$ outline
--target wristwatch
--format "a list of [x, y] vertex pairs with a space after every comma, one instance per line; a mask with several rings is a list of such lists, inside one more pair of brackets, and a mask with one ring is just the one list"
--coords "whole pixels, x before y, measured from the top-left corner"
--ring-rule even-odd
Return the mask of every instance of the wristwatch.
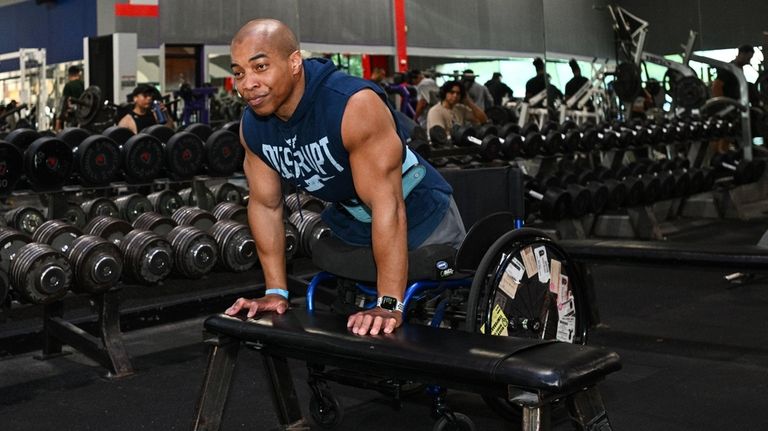
[[377, 298], [377, 306], [385, 310], [392, 312], [396, 311], [403, 312], [404, 308], [404, 303], [393, 297], [387, 296], [382, 296]]

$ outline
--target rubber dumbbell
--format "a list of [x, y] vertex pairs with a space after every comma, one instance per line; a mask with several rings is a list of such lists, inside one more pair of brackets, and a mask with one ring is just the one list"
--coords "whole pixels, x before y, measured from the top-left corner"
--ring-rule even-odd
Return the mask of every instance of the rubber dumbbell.
[[568, 217], [570, 214], [572, 204], [571, 197], [565, 190], [555, 187], [544, 188], [532, 177], [526, 176], [524, 179], [524, 192], [527, 197], [538, 203], [539, 213], [544, 220], [559, 220]]
[[120, 147], [116, 142], [107, 136], [100, 134], [92, 134], [87, 130], [80, 128], [65, 128], [56, 137], [66, 142], [72, 149], [75, 171], [81, 183], [85, 185], [105, 185], [118, 178], [120, 171]]

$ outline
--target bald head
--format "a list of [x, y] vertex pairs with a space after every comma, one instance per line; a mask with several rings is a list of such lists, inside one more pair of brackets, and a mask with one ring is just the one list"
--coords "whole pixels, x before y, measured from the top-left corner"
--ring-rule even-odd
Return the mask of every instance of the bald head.
[[231, 41], [231, 45], [241, 44], [247, 40], [268, 45], [276, 52], [283, 55], [288, 56], [299, 49], [299, 44], [293, 31], [286, 25], [282, 22], [274, 19], [256, 19], [250, 21], [240, 28]]

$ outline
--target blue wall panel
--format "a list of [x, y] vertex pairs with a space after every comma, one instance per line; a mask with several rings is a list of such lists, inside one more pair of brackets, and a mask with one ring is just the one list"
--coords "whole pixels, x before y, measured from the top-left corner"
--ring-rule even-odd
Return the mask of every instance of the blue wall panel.
[[[54, 2], [40, 5], [34, 0], [28, 0], [0, 8], [0, 28], [2, 32], [0, 39], [0, 53], [14, 52], [21, 48], [46, 48], [48, 64], [83, 59], [82, 38], [88, 36], [96, 36], [97, 29], [96, 8], [96, 0], [58, 0]], [[17, 61], [0, 63], [0, 71], [18, 70], [19, 66]]]

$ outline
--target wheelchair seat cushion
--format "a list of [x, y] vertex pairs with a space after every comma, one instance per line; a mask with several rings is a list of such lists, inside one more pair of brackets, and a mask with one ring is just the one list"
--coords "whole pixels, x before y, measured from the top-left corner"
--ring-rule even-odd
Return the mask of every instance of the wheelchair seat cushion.
[[[331, 236], [318, 241], [313, 250], [313, 262], [320, 269], [342, 278], [363, 282], [374, 283], [376, 279], [376, 267], [371, 248], [350, 245], [335, 237]], [[408, 281], [431, 280], [438, 280], [446, 278], [454, 274], [456, 249], [448, 245], [435, 244], [422, 247], [409, 251], [408, 256], [409, 269], [408, 274]]]

